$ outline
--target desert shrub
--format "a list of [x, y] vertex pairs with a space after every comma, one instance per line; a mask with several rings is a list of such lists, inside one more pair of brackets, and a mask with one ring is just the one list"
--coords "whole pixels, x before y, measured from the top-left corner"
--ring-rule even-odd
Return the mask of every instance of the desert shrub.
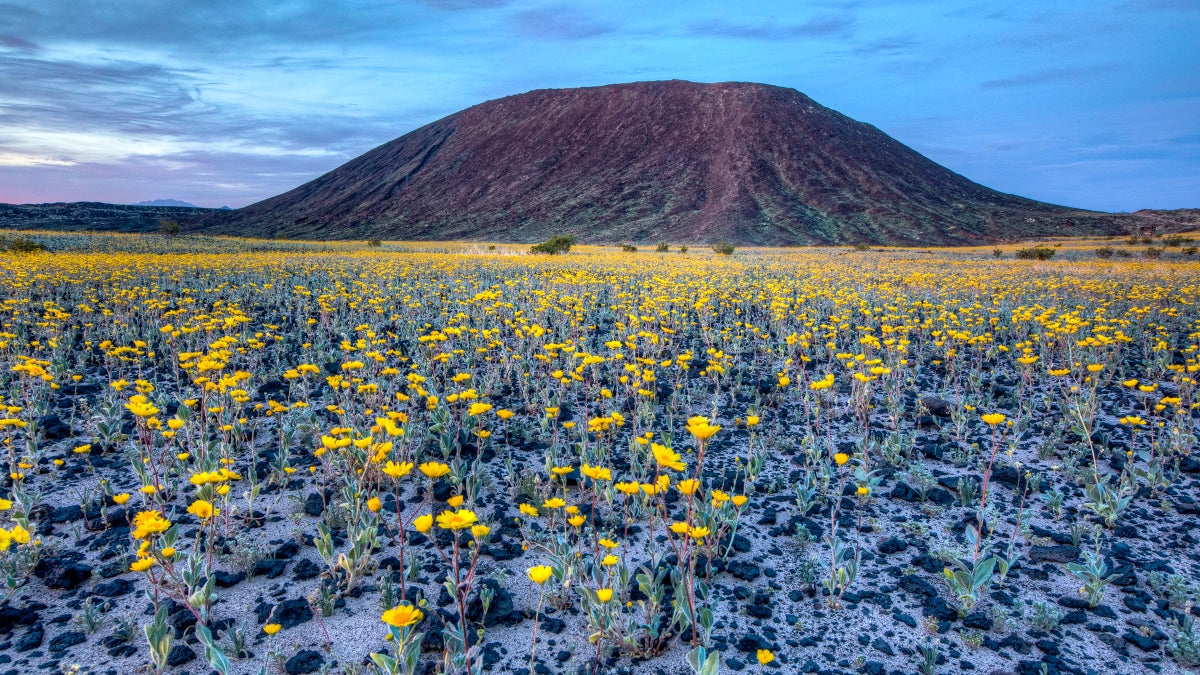
[[159, 222], [159, 233], [165, 235], [172, 236], [177, 235], [181, 232], [181, 227], [177, 221], [169, 219], [161, 219]]
[[732, 255], [735, 249], [735, 248], [730, 242], [721, 242], [713, 245], [712, 250], [716, 253], [723, 255]]
[[382, 247], [382, 241], [377, 238], [372, 238], [366, 241], [368, 247]]
[[656, 247], [656, 252], [669, 252], [670, 248], [669, 244], [665, 242], [660, 242]]
[[1106, 246], [1095, 249], [1095, 253], [1097, 257], [1107, 259], [1113, 257], [1114, 253], [1114, 248]]
[[1164, 249], [1152, 247], [1144, 250], [1143, 253], [1143, 257], [1149, 258], [1156, 259], [1161, 257], [1163, 250]]
[[1132, 256], [1131, 252], [1125, 249], [1117, 249], [1115, 252], [1117, 257], [1127, 258]]
[[637, 252], [637, 247], [633, 245], [627, 244], [621, 244], [621, 248], [623, 252]]
[[1183, 247], [1180, 251], [1185, 255], [1193, 255], [1198, 251], [1197, 247], [1193, 246], [1189, 246], [1187, 247]]
[[39, 252], [48, 250], [46, 246], [29, 238], [20, 236], [9, 239], [8, 237], [0, 236], [0, 251], [6, 252], [23, 253]]
[[853, 246], [853, 250], [858, 251], [870, 251], [871, 249], [870, 245], [865, 243], [858, 243]]
[[552, 237], [544, 242], [531, 246], [530, 252], [537, 254], [547, 254], [551, 255], [568, 252], [576, 242], [576, 237], [568, 235], [561, 235]]
[[1036, 246], [1031, 248], [1019, 249], [1016, 252], [1016, 258], [1021, 259], [1049, 260], [1057, 253], [1053, 248], [1042, 246]]
[[685, 245], [681, 245], [679, 251], [682, 254], [686, 254], [689, 248]]
[[994, 258], [1000, 259], [1003, 255], [1003, 251], [999, 248], [994, 248], [992, 253]]
[[1181, 235], [1176, 234], [1176, 235], [1163, 236], [1162, 243], [1164, 247], [1178, 247], [1185, 243], [1189, 243], [1191, 240]]

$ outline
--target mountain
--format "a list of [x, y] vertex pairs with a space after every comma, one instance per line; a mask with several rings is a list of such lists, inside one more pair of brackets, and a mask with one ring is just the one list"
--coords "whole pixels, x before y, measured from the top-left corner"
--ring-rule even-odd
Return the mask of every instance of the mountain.
[[183, 201], [172, 199], [155, 199], [135, 203], [134, 206], [148, 206], [175, 207], [202, 208], [193, 204]]
[[194, 207], [144, 206], [102, 203], [98, 202], [43, 203], [41, 204], [0, 204], [0, 229], [94, 230], [129, 232], [155, 232], [159, 230], [162, 220], [173, 220], [187, 227], [206, 214], [217, 210]]
[[539, 90], [482, 103], [412, 131], [286, 193], [231, 212], [201, 219], [204, 228], [215, 232], [323, 239], [367, 238], [538, 241], [555, 234], [573, 234], [586, 243], [654, 242], [762, 244], [859, 243], [922, 245], [973, 244], [1064, 234], [1122, 234], [1129, 230], [1129, 218], [1047, 204], [991, 190], [939, 165], [878, 130], [823, 106], [796, 90], [752, 83], [700, 84], [678, 80], [571, 89]]

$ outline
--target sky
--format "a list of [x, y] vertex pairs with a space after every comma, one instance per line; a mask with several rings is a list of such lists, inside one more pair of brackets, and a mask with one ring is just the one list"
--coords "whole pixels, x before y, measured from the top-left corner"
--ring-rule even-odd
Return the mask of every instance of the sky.
[[952, 0], [631, 1], [451, 0], [240, 0], [0, 1], [0, 203], [98, 200], [120, 204], [167, 197], [200, 205], [240, 207], [291, 189], [386, 141], [478, 102], [535, 89], [599, 85], [644, 80], [751, 81], [796, 88], [824, 105], [873, 125], [934, 160], [988, 187], [1050, 202], [1107, 211], [1200, 206], [1200, 0], [1026, 0], [1019, 2]]

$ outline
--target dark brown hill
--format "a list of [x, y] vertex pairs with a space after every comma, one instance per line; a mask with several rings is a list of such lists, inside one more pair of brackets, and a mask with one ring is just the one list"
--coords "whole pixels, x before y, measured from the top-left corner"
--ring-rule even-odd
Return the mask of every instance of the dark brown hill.
[[163, 220], [173, 220], [186, 227], [209, 213], [219, 213], [219, 210], [194, 207], [154, 206], [114, 204], [94, 202], [60, 202], [41, 204], [0, 204], [0, 229], [91, 230], [130, 232], [158, 232]]
[[377, 148], [296, 189], [230, 213], [205, 215], [203, 229], [230, 234], [301, 238], [468, 239], [529, 242], [570, 233], [589, 243], [652, 242], [763, 244], [856, 243], [936, 245], [977, 243], [1064, 234], [1123, 234], [1129, 230], [1126, 218], [1047, 204], [991, 190], [942, 167], [875, 128], [822, 106], [796, 90], [751, 83], [701, 84], [676, 80], [573, 89], [539, 90], [486, 102], [438, 120]]

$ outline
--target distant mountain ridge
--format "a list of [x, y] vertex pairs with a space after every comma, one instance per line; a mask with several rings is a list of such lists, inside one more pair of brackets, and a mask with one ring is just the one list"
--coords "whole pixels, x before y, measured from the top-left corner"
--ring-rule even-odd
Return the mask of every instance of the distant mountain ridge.
[[173, 220], [184, 226], [191, 225], [209, 213], [218, 213], [220, 210], [195, 207], [145, 206], [102, 203], [97, 202], [62, 202], [43, 204], [0, 204], [0, 229], [40, 229], [65, 231], [94, 230], [125, 232], [158, 232], [162, 220]]
[[188, 202], [172, 199], [153, 199], [134, 203], [133, 206], [148, 206], [171, 207], [198, 208], [202, 208]]
[[876, 129], [822, 106], [796, 90], [760, 84], [660, 81], [571, 89], [538, 90], [482, 103], [412, 131], [286, 193], [228, 213], [205, 215], [193, 227], [211, 232], [314, 239], [461, 239], [529, 242], [569, 233], [586, 242], [730, 242], [741, 245], [839, 244], [854, 243], [920, 245], [974, 244], [1068, 234], [1121, 234], [1129, 230], [1129, 217], [1057, 206], [991, 190], [946, 169]]

